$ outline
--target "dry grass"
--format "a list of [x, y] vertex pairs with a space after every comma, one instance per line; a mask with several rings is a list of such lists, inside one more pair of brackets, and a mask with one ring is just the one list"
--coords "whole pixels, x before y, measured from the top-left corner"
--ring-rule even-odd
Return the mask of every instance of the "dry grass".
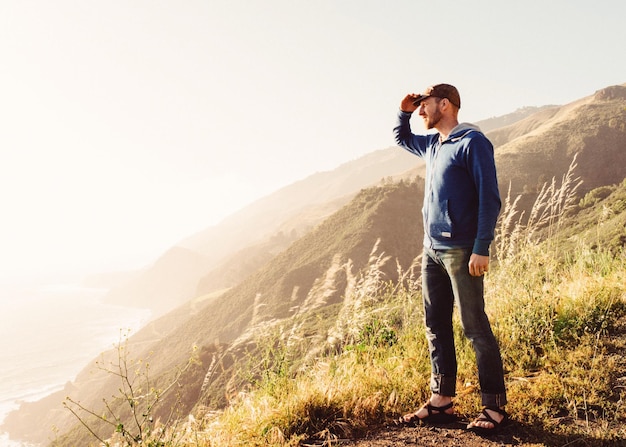
[[[515, 420], [556, 434], [577, 435], [606, 441], [626, 436], [623, 426], [626, 414], [623, 404], [624, 390], [615, 386], [620, 374], [620, 356], [611, 350], [607, 341], [619, 318], [626, 314], [626, 257], [603, 258], [601, 254], [582, 249], [575, 264], [561, 266], [545, 251], [534, 254], [541, 267], [493, 271], [489, 279], [489, 309], [503, 351], [510, 399], [509, 410]], [[325, 356], [294, 377], [283, 375], [268, 376], [266, 384], [255, 391], [241, 395], [224, 413], [205, 419], [202, 427], [198, 426], [195, 435], [198, 446], [261, 445], [289, 446], [313, 440], [331, 445], [336, 441], [357, 435], [362, 428], [378, 424], [417, 406], [426, 398], [429, 370], [428, 353], [421, 324], [421, 306], [415, 291], [408, 288], [392, 291], [385, 287], [376, 304], [361, 308], [357, 326], [345, 331], [350, 342], [336, 354]], [[473, 353], [459, 335], [459, 413], [473, 415], [479, 407]], [[599, 274], [597, 262], [604, 264]]]
[[[591, 441], [579, 445], [598, 445], [626, 438], [626, 419], [623, 346], [614, 345], [614, 336], [626, 317], [626, 252], [591, 249], [580, 241], [574, 250], [564, 249], [555, 236], [574, 201], [578, 181], [574, 177], [575, 160], [559, 186], [553, 181], [543, 189], [528, 219], [516, 211], [516, 201], [507, 198], [494, 246], [498, 255], [486, 280], [487, 309], [502, 350], [510, 402], [507, 408], [516, 422], [556, 435], [575, 436]], [[250, 336], [259, 347], [247, 373], [253, 386], [233, 397], [228, 408], [220, 412], [199, 411], [178, 424], [174, 446], [294, 446], [312, 442], [334, 445], [340, 440], [357, 436], [364, 428], [383, 423], [421, 404], [427, 397], [430, 365], [424, 331], [418, 266], [397, 275], [402, 279], [392, 285], [381, 274], [381, 266], [392, 261], [375, 247], [370, 254], [369, 268], [357, 275], [349, 265], [334, 265], [332, 269], [345, 269], [348, 278], [344, 301], [323, 334], [306, 335], [305, 308], [292, 318], [267, 324]], [[456, 323], [459, 366], [457, 411], [467, 417], [475, 414], [480, 405], [473, 351]], [[318, 310], [320, 301], [311, 296], [306, 306]], [[322, 280], [317, 292], [325, 293]]]

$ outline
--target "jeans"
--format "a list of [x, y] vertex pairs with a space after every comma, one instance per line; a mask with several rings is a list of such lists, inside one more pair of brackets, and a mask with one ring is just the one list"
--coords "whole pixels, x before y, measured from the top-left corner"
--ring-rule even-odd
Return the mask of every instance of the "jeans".
[[449, 396], [456, 396], [456, 384], [457, 366], [452, 319], [453, 309], [456, 303], [465, 336], [470, 340], [475, 351], [483, 406], [503, 406], [507, 403], [502, 362], [499, 347], [484, 309], [483, 276], [474, 277], [469, 274], [468, 264], [472, 252], [472, 248], [460, 248], [441, 250], [424, 248], [422, 268], [423, 296], [426, 331], [431, 360], [431, 389], [433, 393]]

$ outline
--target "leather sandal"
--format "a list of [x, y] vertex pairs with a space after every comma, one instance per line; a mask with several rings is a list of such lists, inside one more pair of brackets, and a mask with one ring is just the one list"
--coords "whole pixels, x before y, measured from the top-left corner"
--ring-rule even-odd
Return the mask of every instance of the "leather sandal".
[[[444, 411], [453, 407], [453, 401], [443, 406], [435, 406], [428, 402], [415, 412], [407, 414], [399, 418], [397, 422], [400, 425], [417, 425], [421, 423], [426, 424], [445, 424], [455, 422], [457, 417], [455, 413], [447, 413]], [[421, 418], [416, 415], [421, 409], [426, 409], [428, 413], [427, 415]]]

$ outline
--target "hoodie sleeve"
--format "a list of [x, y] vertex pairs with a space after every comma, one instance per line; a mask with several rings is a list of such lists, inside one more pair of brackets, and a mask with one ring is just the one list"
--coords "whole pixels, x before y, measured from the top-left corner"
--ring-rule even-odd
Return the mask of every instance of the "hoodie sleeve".
[[397, 117], [397, 123], [393, 130], [396, 143], [408, 151], [420, 157], [424, 157], [428, 144], [428, 137], [425, 135], [416, 135], [411, 132], [410, 119], [413, 113], [406, 112], [399, 110]]
[[477, 233], [473, 248], [474, 253], [487, 256], [489, 255], [489, 247], [494, 238], [495, 228], [501, 205], [501, 201], [498, 186], [493, 147], [489, 140], [481, 133], [477, 137], [473, 138], [469, 148], [468, 158], [470, 171], [473, 178], [478, 196]]

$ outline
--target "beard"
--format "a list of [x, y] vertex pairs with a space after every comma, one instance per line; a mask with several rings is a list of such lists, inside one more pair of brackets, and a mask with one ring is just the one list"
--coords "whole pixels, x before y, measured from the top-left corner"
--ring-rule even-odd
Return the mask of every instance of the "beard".
[[436, 127], [437, 125], [441, 120], [443, 115], [442, 114], [438, 107], [437, 107], [433, 113], [423, 117], [425, 127], [429, 130]]

